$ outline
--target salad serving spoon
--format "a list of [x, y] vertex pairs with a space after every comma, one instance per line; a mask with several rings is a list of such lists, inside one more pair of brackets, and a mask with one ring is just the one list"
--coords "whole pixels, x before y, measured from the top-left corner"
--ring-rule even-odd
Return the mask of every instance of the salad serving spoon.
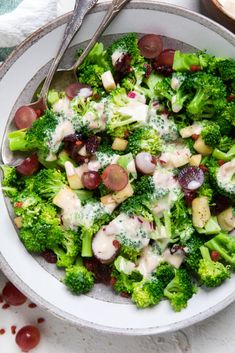
[[37, 117], [41, 115], [47, 108], [47, 97], [52, 81], [60, 81], [66, 82], [77, 81], [76, 72], [77, 68], [79, 67], [104, 31], [126, 3], [131, 0], [113, 0], [110, 5], [101, 23], [78, 59], [70, 68], [57, 70], [59, 64], [66, 50], [77, 32], [81, 26], [84, 17], [89, 10], [96, 4], [98, 0], [77, 0], [75, 6], [71, 20], [66, 27], [61, 45], [56, 56], [52, 62], [44, 82], [40, 84], [34, 95], [38, 98], [31, 103], [19, 108], [16, 113], [14, 120], [15, 124], [19, 129], [28, 128]]

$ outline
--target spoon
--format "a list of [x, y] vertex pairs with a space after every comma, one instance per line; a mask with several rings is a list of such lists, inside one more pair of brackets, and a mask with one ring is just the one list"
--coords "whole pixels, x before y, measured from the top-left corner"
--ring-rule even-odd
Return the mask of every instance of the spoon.
[[96, 4], [98, 0], [76, 0], [75, 6], [73, 12], [71, 19], [66, 26], [62, 41], [56, 56], [53, 60], [50, 67], [45, 80], [43, 84], [37, 100], [32, 103], [25, 105], [17, 110], [15, 117], [15, 125], [20, 129], [29, 127], [29, 123], [31, 123], [47, 109], [47, 96], [50, 85], [59, 64], [64, 54], [75, 35], [81, 26], [84, 17], [89, 10]]

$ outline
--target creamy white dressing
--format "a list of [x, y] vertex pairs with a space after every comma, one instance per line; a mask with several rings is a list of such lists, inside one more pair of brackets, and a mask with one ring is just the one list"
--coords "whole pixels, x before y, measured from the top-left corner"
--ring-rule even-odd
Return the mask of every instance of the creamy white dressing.
[[233, 159], [233, 160], [224, 164], [220, 167], [218, 172], [217, 174], [217, 178], [219, 182], [222, 186], [225, 184], [230, 183], [235, 173], [235, 159]]
[[103, 227], [94, 237], [92, 243], [92, 249], [94, 254], [97, 258], [102, 260], [108, 262], [108, 260], [112, 260], [116, 253], [117, 253], [117, 249], [113, 244], [113, 243], [115, 239], [115, 235], [107, 235], [107, 233], [103, 231]]
[[159, 159], [164, 164], [162, 165], [166, 168], [172, 169], [177, 168], [189, 163], [189, 159], [192, 155], [190, 150], [184, 145], [180, 143], [174, 143], [176, 144], [171, 144], [167, 145], [166, 150], [161, 154]]
[[50, 150], [54, 151], [52, 152], [57, 152], [63, 139], [67, 136], [71, 134], [74, 134], [75, 132], [74, 128], [71, 122], [68, 120], [61, 119], [60, 123], [57, 126], [54, 132], [50, 137], [50, 141], [48, 143]]
[[88, 164], [88, 170], [91, 171], [98, 171], [101, 167], [101, 163], [97, 160], [91, 160]]
[[189, 182], [188, 187], [189, 190], [194, 190], [198, 189], [201, 185], [202, 184], [197, 181], [193, 180], [194, 181]]
[[75, 113], [71, 106], [71, 101], [66, 97], [62, 98], [61, 98], [55, 103], [54, 104], [52, 108], [54, 112], [58, 113], [63, 114], [67, 117], [72, 117], [76, 114]]
[[85, 124], [86, 123], [88, 125], [89, 129], [94, 130], [102, 131], [105, 130], [106, 122], [106, 118], [104, 112], [104, 103], [103, 101], [98, 103], [96, 102], [92, 102], [92, 110], [85, 113], [85, 114], [82, 118]]
[[150, 108], [148, 112], [149, 121], [149, 125], [152, 126], [165, 141], [173, 141], [177, 139], [178, 137], [178, 133], [177, 128], [175, 124], [172, 119], [169, 118], [167, 114], [163, 114], [159, 115], [156, 114], [156, 109], [150, 107]]
[[119, 272], [124, 272], [122, 273], [128, 274], [132, 273], [136, 268], [135, 263], [132, 262], [127, 260], [124, 258], [120, 256], [119, 259], [119, 264], [118, 268]]
[[135, 119], [135, 120], [139, 122], [143, 122], [143, 123], [147, 121], [148, 109], [148, 105], [147, 105], [136, 100], [130, 99], [128, 103], [123, 107], [120, 107], [118, 110], [119, 113], [126, 116], [129, 116]]
[[115, 66], [116, 63], [121, 57], [124, 53], [122, 51], [118, 50], [117, 50], [115, 51], [114, 51], [111, 57], [112, 61], [112, 65]]
[[83, 88], [82, 88], [79, 90], [78, 97], [85, 98], [86, 98], [92, 95], [92, 91], [91, 88], [85, 87]]
[[166, 249], [163, 254], [163, 261], [165, 261], [172, 265], [173, 266], [178, 269], [181, 265], [184, 260], [185, 256], [182, 252], [176, 252], [173, 254], [172, 255], [169, 249]]
[[152, 246], [147, 246], [143, 251], [139, 260], [138, 265], [136, 268], [144, 277], [148, 277], [163, 260], [162, 256], [154, 253], [151, 247]]
[[77, 220], [78, 224], [83, 226], [87, 228], [91, 227], [93, 225], [94, 221], [97, 217], [98, 216], [107, 213], [105, 206], [100, 202], [90, 203], [88, 202], [82, 207], [78, 215], [77, 216]]

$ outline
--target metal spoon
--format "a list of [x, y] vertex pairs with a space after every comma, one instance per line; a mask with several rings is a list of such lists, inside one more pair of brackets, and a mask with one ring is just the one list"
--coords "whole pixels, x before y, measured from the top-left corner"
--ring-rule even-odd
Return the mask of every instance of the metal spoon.
[[84, 17], [89, 10], [96, 4], [98, 0], [76, 0], [74, 9], [71, 20], [68, 23], [65, 30], [62, 41], [56, 56], [52, 62], [43, 85], [39, 94], [39, 98], [34, 102], [27, 105], [29, 107], [35, 110], [39, 110], [44, 111], [47, 107], [47, 97], [48, 91], [50, 87], [51, 82], [59, 64], [64, 54], [75, 35], [81, 26]]

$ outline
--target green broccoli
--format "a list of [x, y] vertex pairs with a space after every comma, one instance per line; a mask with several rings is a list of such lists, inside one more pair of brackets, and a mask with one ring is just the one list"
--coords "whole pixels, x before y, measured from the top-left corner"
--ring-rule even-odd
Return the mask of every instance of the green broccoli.
[[213, 157], [219, 160], [222, 160], [226, 162], [231, 161], [235, 156], [235, 144], [233, 141], [233, 144], [230, 149], [226, 152], [223, 152], [222, 150], [215, 148], [212, 154]]
[[150, 176], [141, 176], [140, 179], [137, 180], [134, 186], [135, 194], [138, 195], [151, 195], [153, 194], [155, 190], [155, 186], [153, 180], [154, 179]]
[[235, 268], [235, 238], [226, 233], [221, 232], [217, 235], [205, 243], [206, 248], [207, 247], [212, 251], [214, 250], [218, 252], [223, 260], [233, 268]]
[[140, 55], [140, 51], [138, 45], [138, 39], [136, 34], [134, 33], [129, 33], [119, 38], [110, 45], [107, 50], [107, 57], [111, 67], [112, 63], [112, 57], [115, 52], [117, 53], [117, 52], [121, 54], [129, 54], [131, 58], [131, 63], [130, 61], [131, 66], [139, 64], [144, 62], [144, 58]]
[[114, 263], [114, 269], [112, 272], [112, 276], [115, 280], [113, 287], [116, 292], [121, 293], [126, 293], [131, 294], [133, 290], [133, 287], [134, 283], [139, 282], [143, 279], [143, 276], [136, 270], [135, 269], [135, 264], [133, 263], [121, 256], [118, 256]]
[[223, 281], [230, 277], [230, 275], [229, 266], [225, 266], [221, 263], [217, 261], [216, 262], [211, 259], [210, 253], [208, 248], [204, 246], [201, 246], [200, 249], [202, 256], [202, 258], [199, 263], [198, 274], [201, 281], [206, 287], [216, 287], [222, 284]]
[[2, 189], [5, 195], [9, 197], [9, 198], [13, 198], [17, 195], [18, 191], [19, 178], [18, 177], [15, 166], [13, 167], [6, 165], [2, 165], [0, 166], [3, 173], [2, 185]]
[[60, 171], [55, 169], [41, 169], [37, 174], [35, 177], [34, 187], [34, 191], [43, 198], [51, 200], [59, 191], [63, 186], [67, 185], [67, 183], [65, 175]]
[[[40, 157], [40, 158], [45, 160], [47, 156], [51, 153], [53, 154], [57, 153], [61, 145], [62, 141], [53, 141], [53, 135], [58, 125], [62, 122], [64, 118], [62, 116], [58, 116], [50, 110], [47, 110], [42, 117], [38, 119], [33, 123], [32, 127], [27, 130], [25, 129], [14, 131], [8, 134], [9, 143], [9, 147], [11, 151], [25, 151], [36, 150]], [[72, 130], [72, 124], [71, 127]]]
[[168, 284], [174, 277], [175, 275], [175, 268], [171, 265], [167, 263], [161, 263], [152, 274], [155, 277], [160, 281], [162, 282], [163, 286], [164, 289]]
[[119, 209], [120, 213], [124, 213], [128, 215], [129, 216], [141, 216], [141, 218], [143, 218], [147, 221], [152, 222], [153, 220], [153, 215], [145, 205], [144, 202], [145, 201], [142, 196], [143, 195], [138, 195], [130, 197], [122, 203]]
[[196, 293], [196, 287], [192, 282], [191, 278], [188, 273], [185, 269], [176, 269], [175, 272], [175, 276], [172, 280], [167, 286], [164, 291], [164, 296], [169, 299], [171, 305], [173, 309], [177, 312], [182, 310], [182, 309], [187, 307], [188, 300]]
[[206, 64], [203, 59], [204, 58], [202, 54], [201, 56], [201, 52], [195, 53], [184, 53], [178, 50], [176, 50], [174, 54], [173, 69], [174, 71], [178, 71], [182, 72], [186, 71], [190, 71], [194, 68], [192, 67], [198, 67], [199, 70]]
[[164, 289], [162, 281], [159, 280], [155, 277], [153, 276], [147, 279], [145, 278], [140, 282], [134, 283], [133, 287], [132, 298], [133, 303], [139, 308], [146, 308], [155, 305], [159, 303], [163, 297], [163, 293]]
[[199, 234], [193, 233], [189, 239], [181, 241], [181, 244], [187, 249], [186, 254], [185, 261], [184, 259], [184, 264], [187, 270], [193, 273], [197, 272], [199, 267], [199, 263], [202, 257], [201, 256], [200, 248], [204, 243], [205, 241]]
[[161, 150], [162, 148], [162, 143], [159, 135], [156, 130], [153, 129], [147, 126], [145, 127], [141, 127], [135, 131], [133, 133], [129, 138], [128, 141], [128, 149], [135, 157], [139, 152], [143, 151], [147, 152], [154, 156], [158, 154]]
[[214, 185], [217, 192], [234, 200], [235, 200], [235, 182], [234, 178], [235, 168], [235, 158], [234, 158], [230, 161], [225, 163], [221, 166], [218, 165], [217, 161], [212, 161], [211, 159], [211, 164], [209, 168], [209, 172], [211, 180]]
[[223, 81], [219, 78], [210, 74], [203, 72], [198, 72], [190, 75], [186, 82], [188, 91], [195, 92], [193, 97], [187, 105], [187, 111], [191, 118], [195, 120], [200, 120], [204, 118], [211, 118], [218, 112], [223, 110], [226, 105], [226, 89]]
[[93, 287], [95, 282], [94, 278], [94, 274], [86, 269], [87, 268], [83, 266], [81, 259], [79, 258], [73, 266], [66, 268], [65, 273], [65, 277], [63, 281], [64, 283], [67, 287], [73, 294], [77, 294], [77, 295], [86, 293], [90, 291]]
[[235, 60], [231, 59], [225, 59], [223, 60], [218, 60], [215, 65], [215, 68], [216, 72], [221, 79], [227, 83], [227, 81], [235, 80]]
[[61, 245], [54, 248], [53, 249], [54, 252], [57, 256], [57, 260], [56, 265], [59, 267], [63, 267], [68, 268], [66, 267], [72, 266], [76, 258], [81, 250], [81, 241], [80, 234], [74, 231], [70, 230], [63, 230], [62, 238], [61, 241]]
[[218, 146], [220, 142], [222, 136], [221, 135], [220, 128], [218, 124], [213, 122], [206, 122], [203, 127], [202, 132], [201, 130], [201, 135], [206, 145], [210, 146], [214, 148]]

